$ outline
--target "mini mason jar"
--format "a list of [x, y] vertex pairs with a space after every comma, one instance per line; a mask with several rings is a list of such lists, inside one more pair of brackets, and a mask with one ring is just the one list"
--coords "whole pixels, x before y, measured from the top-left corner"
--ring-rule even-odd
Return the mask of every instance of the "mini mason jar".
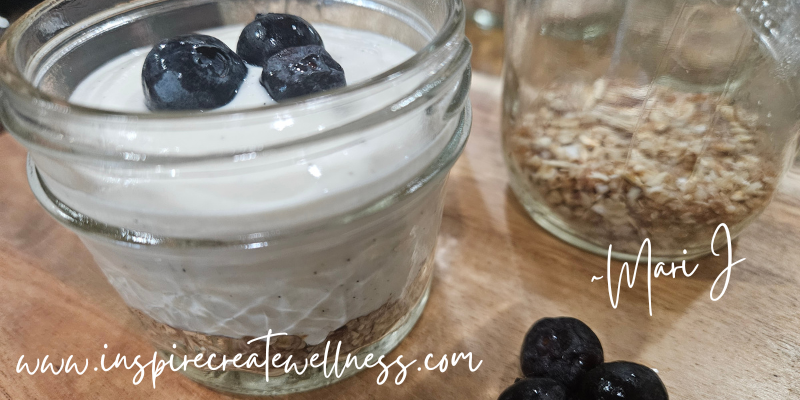
[[503, 140], [513, 191], [539, 225], [568, 242], [599, 254], [634, 260], [645, 240], [650, 239], [654, 259], [677, 260], [702, 256], [724, 243], [724, 235], [717, 236], [722, 242], [710, 243], [718, 226], [726, 223], [734, 237], [756, 218], [770, 202], [797, 149], [799, 110], [798, 63], [800, 56], [798, 5], [790, 1], [662, 0], [510, 0], [507, 7]]
[[[441, 220], [446, 176], [467, 141], [472, 116], [468, 101], [470, 45], [463, 35], [465, 14], [460, 0], [383, 0], [371, 2], [334, 1], [112, 0], [89, 2], [51, 0], [33, 10], [9, 29], [0, 44], [1, 117], [8, 130], [29, 149], [28, 174], [34, 194], [48, 212], [82, 239], [113, 286], [144, 324], [157, 350], [166, 358], [206, 360], [213, 353], [212, 367], [239, 354], [263, 364], [266, 349], [301, 368], [308, 359], [322, 360], [328, 346], [329, 363], [339, 343], [341, 355], [380, 357], [394, 348], [414, 326], [426, 302], [432, 276], [434, 248]], [[307, 20], [378, 33], [407, 45], [417, 53], [404, 63], [369, 80], [308, 99], [244, 110], [197, 113], [126, 113], [87, 108], [66, 101], [83, 78], [110, 59], [134, 49], [148, 47], [162, 39], [205, 29], [250, 22], [256, 13], [289, 12]], [[310, 367], [302, 374], [271, 367], [268, 383], [264, 367], [227, 365], [224, 371], [190, 367], [183, 373], [191, 379], [220, 390], [245, 394], [274, 395], [318, 388], [358, 372], [351, 366], [341, 378], [324, 376], [322, 367]], [[251, 341], [269, 332], [286, 334], [269, 341]]]

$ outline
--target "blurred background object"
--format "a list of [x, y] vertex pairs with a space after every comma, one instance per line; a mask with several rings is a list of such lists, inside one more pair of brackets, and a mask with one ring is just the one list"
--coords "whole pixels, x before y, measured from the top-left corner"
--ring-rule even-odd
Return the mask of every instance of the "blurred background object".
[[472, 61], [473, 68], [477, 71], [498, 75], [502, 72], [504, 48], [503, 22], [506, 0], [464, 0], [468, 15], [466, 34], [474, 46], [474, 51]]

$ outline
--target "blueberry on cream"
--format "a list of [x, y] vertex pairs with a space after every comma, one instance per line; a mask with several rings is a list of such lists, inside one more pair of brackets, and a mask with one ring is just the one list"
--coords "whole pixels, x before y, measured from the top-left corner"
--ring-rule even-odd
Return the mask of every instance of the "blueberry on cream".
[[287, 14], [268, 13], [270, 14], [258, 14], [255, 20], [246, 26], [241, 33], [237, 46], [237, 52], [246, 62], [252, 65], [264, 67], [272, 56], [288, 48], [314, 45], [323, 46], [323, 41], [316, 29], [309, 23], [300, 17]]
[[206, 110], [218, 108], [231, 102], [237, 94], [248, 73], [248, 68], [241, 58], [224, 43], [210, 35], [190, 34], [164, 40], [155, 46], [146, 57], [142, 71], [142, 82], [147, 106], [151, 111], [174, 110]]
[[262, 73], [261, 83], [273, 99], [280, 101], [325, 91], [346, 86], [345, 73], [340, 64], [334, 60], [328, 52], [321, 46], [290, 47], [270, 58]]

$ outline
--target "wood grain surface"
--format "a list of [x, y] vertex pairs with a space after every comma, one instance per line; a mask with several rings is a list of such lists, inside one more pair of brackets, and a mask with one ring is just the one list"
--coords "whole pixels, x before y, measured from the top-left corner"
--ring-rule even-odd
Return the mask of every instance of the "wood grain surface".
[[[287, 398], [299, 399], [493, 399], [519, 375], [517, 359], [521, 340], [528, 327], [540, 317], [566, 315], [583, 319], [599, 334], [609, 360], [621, 359], [637, 361], [658, 369], [673, 399], [800, 399], [800, 245], [800, 170], [791, 171], [774, 203], [736, 242], [734, 259], [747, 258], [733, 268], [729, 289], [719, 302], [710, 301], [709, 289], [726, 264], [725, 255], [698, 260], [700, 268], [692, 278], [658, 278], [652, 284], [653, 317], [648, 315], [646, 277], [641, 271], [632, 290], [623, 285], [618, 309], [611, 308], [606, 281], [591, 283], [592, 276], [605, 274], [606, 260], [571, 247], [538, 228], [509, 191], [499, 141], [499, 80], [478, 74], [473, 82], [474, 128], [466, 151], [452, 172], [436, 262], [435, 281], [428, 306], [413, 332], [388, 358], [418, 359], [418, 366], [430, 352], [438, 359], [445, 354], [468, 351], [483, 362], [479, 370], [471, 373], [462, 362], [443, 373], [411, 368], [403, 385], [375, 384], [380, 370], [370, 370], [328, 388]], [[147, 382], [133, 386], [134, 371], [93, 372], [101, 354], [153, 355], [138, 325], [76, 237], [53, 221], [37, 204], [26, 184], [24, 149], [5, 133], [0, 141], [0, 399], [227, 399], [233, 397], [208, 390], [168, 370], [158, 379], [156, 390]], [[91, 365], [84, 375], [18, 374], [15, 370], [19, 356], [36, 357], [91, 359]]]

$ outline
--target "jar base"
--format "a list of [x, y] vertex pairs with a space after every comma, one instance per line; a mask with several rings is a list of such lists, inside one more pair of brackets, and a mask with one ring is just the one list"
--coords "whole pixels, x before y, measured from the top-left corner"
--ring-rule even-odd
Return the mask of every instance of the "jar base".
[[[344, 380], [357, 374], [360, 370], [351, 365], [347, 368], [343, 368], [346, 360], [341, 360], [338, 365], [338, 371], [344, 371], [338, 378], [332, 371], [331, 363], [326, 365], [330, 378], [326, 377], [323, 367], [315, 368], [310, 367], [302, 374], [291, 373], [273, 377], [271, 375], [268, 382], [264, 373], [257, 373], [242, 371], [208, 371], [188, 366], [179, 372], [193, 381], [217, 391], [242, 395], [257, 396], [276, 396], [309, 391], [327, 386]], [[368, 354], [372, 354], [371, 363], [395, 349], [399, 344], [411, 331], [421, 316], [429, 297], [431, 287], [430, 282], [417, 303], [402, 320], [396, 324], [396, 328], [376, 342], [362, 349], [353, 355], [358, 361], [357, 365], [363, 365]], [[160, 349], [159, 354], [166, 360], [173, 359], [172, 367], [178, 370], [182, 357]], [[346, 353], [339, 358], [347, 358]]]
[[[601, 247], [585, 240], [558, 225], [557, 223], [553, 222], [541, 213], [529, 212], [533, 220], [542, 228], [559, 239], [571, 245], [580, 249], [600, 256], [609, 257], [609, 252], [608, 248]], [[673, 256], [664, 256], [652, 255], [651, 260], [656, 263], [661, 262], [678, 262], [684, 259], [688, 261], [701, 258], [711, 254], [710, 247], [709, 251], [695, 252]], [[636, 262], [639, 257], [639, 254], [631, 254], [622, 252], [610, 251], [611, 258], [615, 260], [631, 262]], [[643, 252], [642, 259], [646, 261], [647, 254]]]
[[[509, 185], [516, 198], [535, 222], [546, 231], [561, 240], [573, 246], [585, 251], [607, 258], [609, 254], [609, 247], [602, 247], [581, 237], [556, 218], [552, 218], [547, 210], [541, 210], [538, 204], [522, 187], [522, 183], [517, 182], [513, 172], [509, 176]], [[662, 255], [656, 254], [649, 257], [653, 263], [663, 262], [665, 263], [695, 260], [711, 254], [711, 247], [706, 250], [698, 250], [697, 248], [690, 250], [685, 254], [681, 252], [673, 255]], [[612, 259], [621, 261], [636, 262], [639, 257], [638, 254], [634, 254], [623, 252], [611, 251], [610, 255]], [[722, 243], [716, 250], [723, 248], [726, 243]], [[646, 260], [647, 254], [643, 252], [642, 256]]]

